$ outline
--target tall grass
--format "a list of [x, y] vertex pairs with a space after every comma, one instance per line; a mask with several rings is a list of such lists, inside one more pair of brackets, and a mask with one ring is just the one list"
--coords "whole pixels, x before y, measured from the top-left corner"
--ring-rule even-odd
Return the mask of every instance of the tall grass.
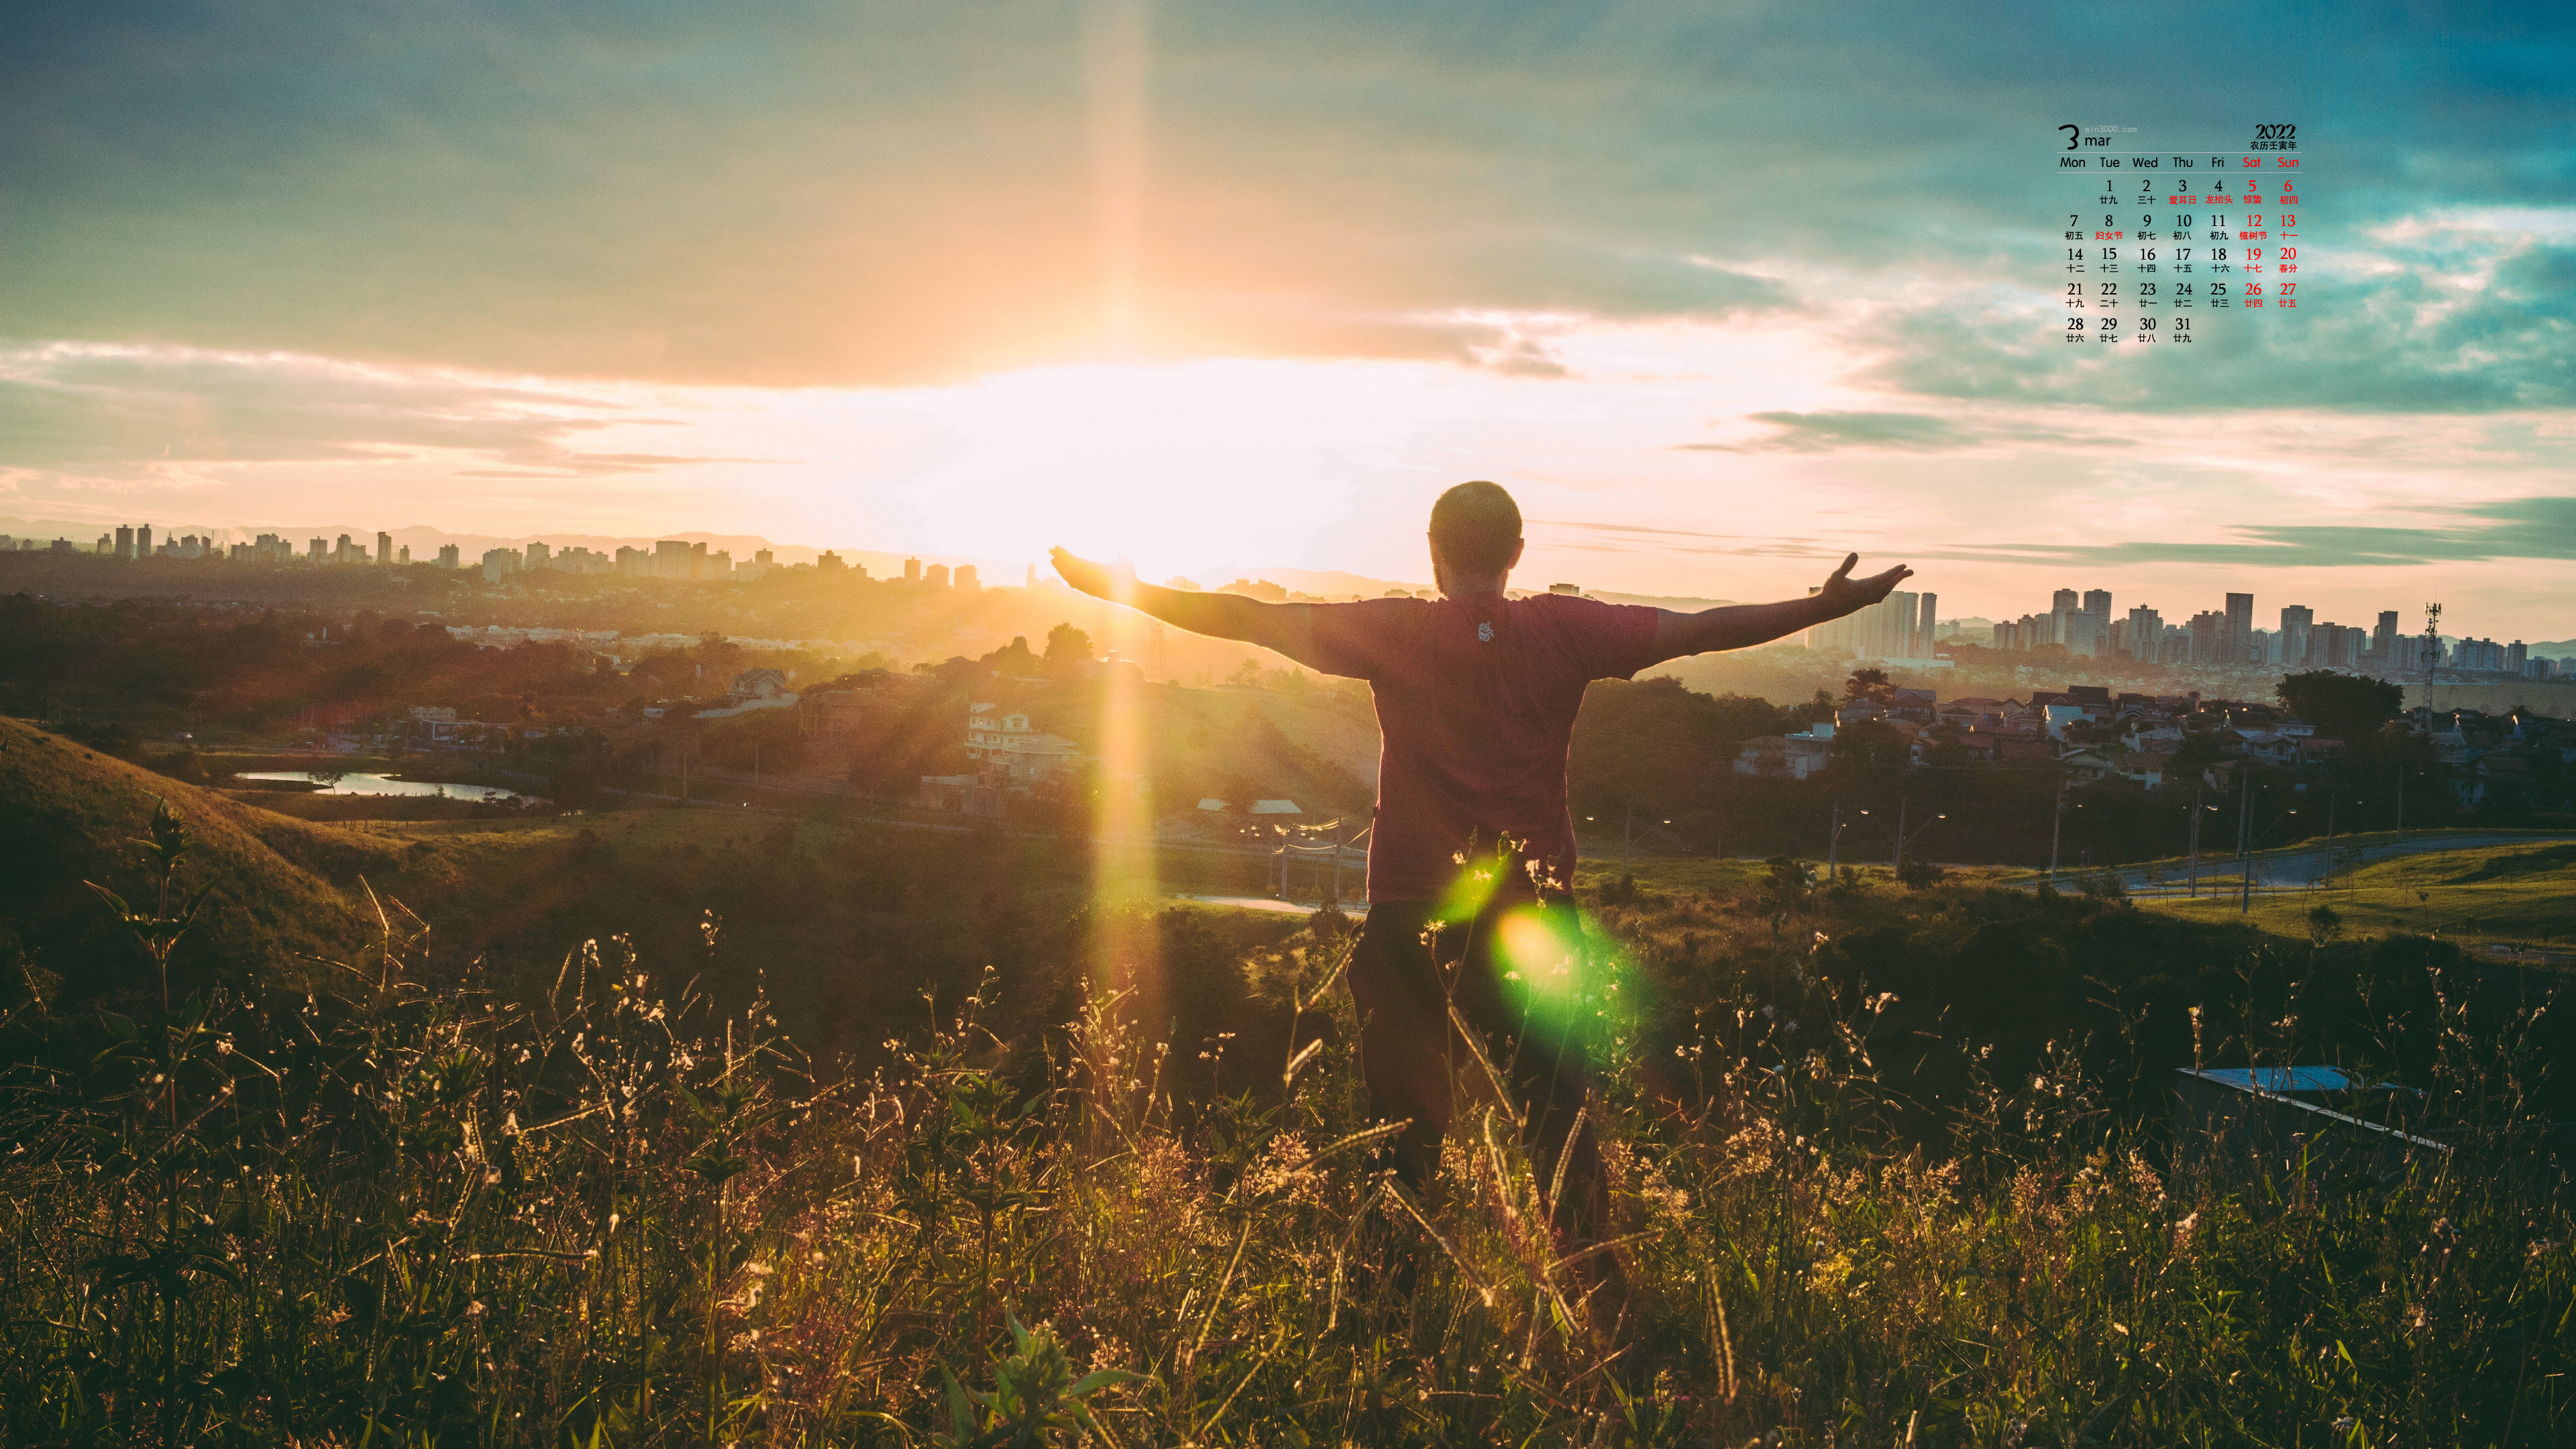
[[[137, 1000], [133, 1017], [23, 996], [4, 1022], [0, 1410], [9, 1444], [958, 1444], [2555, 1444], [2576, 1433], [2568, 1378], [2576, 1270], [2562, 1190], [2462, 1150], [2391, 1181], [2325, 1182], [2294, 1172], [2174, 1173], [2151, 1125], [2122, 1121], [2070, 1053], [1949, 1113], [1936, 1147], [1895, 1137], [1866, 1031], [1885, 999], [1839, 999], [1791, 932], [1765, 967], [1784, 988], [1713, 1012], [1654, 1064], [1620, 1018], [1624, 965], [1604, 982], [1606, 1072], [1586, 1129], [1602, 1133], [1619, 1223], [1607, 1246], [1561, 1243], [1504, 1101], [1471, 1100], [1427, 1199], [1397, 1185], [1359, 1088], [1341, 969], [1349, 937], [1333, 918], [1245, 965], [1245, 990], [1275, 1006], [1287, 1046], [1276, 1060], [1211, 1062], [1242, 1091], [1194, 1098], [1116, 993], [1093, 992], [1071, 1022], [1004, 1041], [988, 989], [892, 1043], [892, 1066], [859, 1080], [817, 1071], [756, 1004], [722, 1015], [609, 940], [576, 952], [549, 988], [517, 1002], [427, 969], [422, 928], [388, 906], [380, 944], [311, 991], [259, 984]], [[2436, 1072], [2492, 1084], [2498, 1048], [2453, 1026]], [[183, 874], [184, 839], [155, 837], [158, 882]], [[175, 932], [158, 887], [138, 933]]]

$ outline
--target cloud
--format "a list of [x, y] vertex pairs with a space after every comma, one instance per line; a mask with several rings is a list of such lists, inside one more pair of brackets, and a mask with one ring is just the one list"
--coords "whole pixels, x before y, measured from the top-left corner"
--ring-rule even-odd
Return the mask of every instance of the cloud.
[[2249, 525], [2232, 530], [2232, 539], [2195, 542], [2134, 540], [2103, 544], [2032, 543], [1961, 546], [1923, 550], [1923, 557], [1966, 562], [2033, 564], [2082, 564], [2101, 568], [2176, 563], [2261, 568], [2421, 567], [2444, 564], [2576, 559], [2576, 497], [2540, 497], [2492, 501], [2459, 510], [2479, 522], [2469, 525], [2405, 527], [2361, 525]]
[[597, 390], [427, 370], [392, 369], [316, 357], [230, 354], [202, 350], [57, 345], [0, 350], [0, 457], [19, 468], [113, 475], [168, 463], [363, 463], [430, 451], [456, 451], [503, 465], [504, 471], [468, 471], [464, 476], [571, 477], [653, 473], [696, 463], [757, 461], [681, 454], [583, 451], [580, 440], [610, 427], [668, 425], [671, 419], [604, 400]]
[[[542, 375], [761, 385], [909, 385], [1101, 354], [1109, 264], [1092, 177], [1079, 3], [996, 0], [969, 6], [702, 7], [661, 0], [578, 12], [474, 0], [390, 8], [285, 3], [19, 6], [0, 11], [0, 310], [16, 335], [303, 353]], [[2562, 205], [2571, 16], [2564, 6], [2367, 10], [2338, 25], [2242, 28], [2240, 7], [2216, 3], [1964, 24], [1957, 6], [1628, 6], [1576, 13], [1536, 2], [1290, 7], [1212, 0], [1154, 10], [1136, 246], [1137, 343], [1148, 356], [1453, 357], [1457, 335], [1386, 320], [1480, 312], [1719, 318], [1827, 308], [1893, 279], [1941, 277], [1945, 296], [1898, 333], [1906, 387], [1933, 396], [2000, 396], [2015, 376], [2067, 397], [2098, 372], [1955, 324], [1962, 292], [2026, 273], [2050, 177], [2023, 166], [2061, 115], [2129, 117], [2148, 135], [2205, 138], [2251, 73], [2332, 145], [2326, 248], [2446, 206]], [[2451, 365], [2413, 366], [2366, 327], [2230, 371], [2253, 387], [2473, 407], [2564, 396], [2508, 302], [2428, 335]], [[2229, 35], [2225, 69], [2068, 60], [2163, 53], [2175, 35]], [[2497, 275], [2498, 294], [2557, 285], [2546, 258]], [[1511, 350], [1490, 365], [1544, 371], [1544, 360]], [[2127, 369], [2160, 387], [2176, 362]], [[2482, 335], [2516, 355], [2484, 365]]]

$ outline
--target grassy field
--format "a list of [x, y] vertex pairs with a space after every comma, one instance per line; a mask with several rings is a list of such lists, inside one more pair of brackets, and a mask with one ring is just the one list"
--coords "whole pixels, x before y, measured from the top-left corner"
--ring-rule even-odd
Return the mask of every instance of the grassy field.
[[[2320, 904], [2334, 909], [2346, 934], [2370, 936], [2407, 932], [2480, 941], [2553, 945], [2576, 939], [2576, 841], [2409, 854], [2360, 865], [2315, 888], [2256, 894], [2245, 917], [2268, 933], [2304, 939], [2310, 934], [2309, 914]], [[2140, 901], [2145, 908], [2189, 919], [2225, 920], [2239, 914], [2236, 894], [2219, 889], [2197, 900], [2161, 898]]]

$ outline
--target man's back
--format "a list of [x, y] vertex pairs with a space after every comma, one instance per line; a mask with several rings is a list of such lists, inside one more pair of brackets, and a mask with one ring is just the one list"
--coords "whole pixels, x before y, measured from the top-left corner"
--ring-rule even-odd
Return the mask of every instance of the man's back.
[[1572, 726], [1589, 680], [1630, 675], [1655, 661], [1656, 611], [1551, 594], [1511, 600], [1496, 592], [1432, 601], [1395, 598], [1313, 608], [1313, 647], [1304, 662], [1323, 671], [1371, 682], [1382, 735], [1379, 798], [1371, 840], [1368, 889], [1371, 901], [1435, 900], [1447, 894], [1460, 873], [1458, 856], [1508, 835], [1552, 878], [1570, 883], [1575, 851], [1566, 796], [1566, 766]]

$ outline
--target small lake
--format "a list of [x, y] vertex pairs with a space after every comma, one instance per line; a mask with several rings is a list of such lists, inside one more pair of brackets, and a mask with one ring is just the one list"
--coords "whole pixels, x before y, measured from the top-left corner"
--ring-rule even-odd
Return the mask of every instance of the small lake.
[[474, 801], [509, 801], [525, 798], [513, 791], [499, 787], [406, 780], [379, 774], [352, 771], [343, 773], [315, 772], [252, 772], [235, 777], [244, 780], [286, 782], [317, 785], [315, 793], [349, 795], [442, 797]]

